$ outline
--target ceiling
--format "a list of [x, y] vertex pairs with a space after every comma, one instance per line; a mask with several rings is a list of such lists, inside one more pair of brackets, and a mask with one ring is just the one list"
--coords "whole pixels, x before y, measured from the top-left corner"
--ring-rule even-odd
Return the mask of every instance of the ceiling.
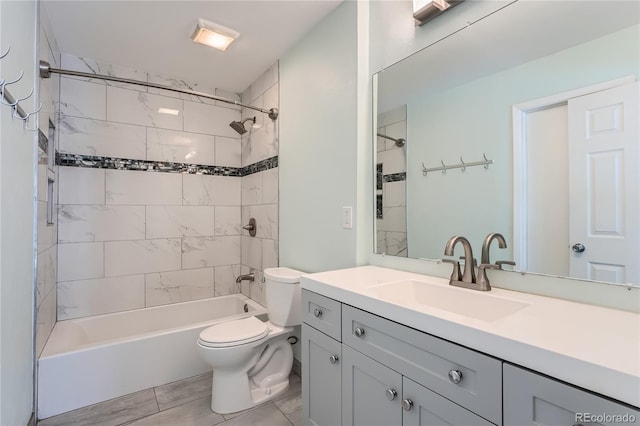
[[[61, 52], [154, 73], [236, 93], [242, 92], [316, 24], [340, 4], [343, 0], [290, 0], [172, 1], [65, 1], [47, 0], [43, 3]], [[194, 43], [190, 39], [199, 17], [238, 31], [241, 36], [224, 52]]]

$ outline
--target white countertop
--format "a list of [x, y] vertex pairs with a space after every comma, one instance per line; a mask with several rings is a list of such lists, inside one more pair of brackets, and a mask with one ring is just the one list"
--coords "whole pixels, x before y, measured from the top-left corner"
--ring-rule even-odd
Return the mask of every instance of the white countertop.
[[400, 306], [365, 294], [367, 290], [384, 283], [408, 279], [414, 279], [448, 287], [448, 280], [440, 278], [373, 266], [364, 266], [355, 268], [304, 275], [301, 281], [302, 288], [309, 290], [411, 327], [454, 342], [632, 405], [640, 408], [640, 314], [495, 288], [491, 290], [492, 295], [525, 302], [528, 306], [504, 318], [488, 322], [433, 308]]

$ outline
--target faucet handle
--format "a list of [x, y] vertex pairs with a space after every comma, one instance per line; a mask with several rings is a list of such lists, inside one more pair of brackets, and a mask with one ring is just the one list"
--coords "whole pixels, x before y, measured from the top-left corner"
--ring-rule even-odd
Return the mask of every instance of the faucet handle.
[[502, 265], [507, 265], [514, 266], [517, 264], [513, 261], [496, 261], [495, 265], [497, 266], [497, 269], [501, 269], [502, 271]]
[[449, 263], [453, 264], [453, 270], [450, 277], [450, 281], [460, 281], [462, 275], [460, 269], [460, 265], [459, 261], [452, 259], [442, 259], [442, 262]]
[[490, 291], [491, 289], [490, 283], [489, 279], [486, 274], [486, 269], [500, 269], [500, 266], [496, 264], [487, 264], [481, 263], [478, 268], [478, 274], [476, 283], [478, 284], [478, 290], [483, 291]]

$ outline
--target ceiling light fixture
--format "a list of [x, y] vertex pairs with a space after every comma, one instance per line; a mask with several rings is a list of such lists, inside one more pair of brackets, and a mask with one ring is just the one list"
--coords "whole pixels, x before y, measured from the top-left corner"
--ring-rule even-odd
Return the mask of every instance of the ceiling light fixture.
[[178, 115], [180, 111], [179, 110], [166, 108], [161, 107], [158, 109], [158, 113], [165, 114], [174, 115]]
[[413, 0], [413, 15], [416, 20], [418, 25], [422, 25], [448, 9], [460, 3], [465, 0]]
[[236, 31], [212, 22], [202, 19], [198, 19], [198, 21], [196, 29], [191, 37], [194, 42], [209, 46], [223, 51], [227, 49], [232, 42], [239, 37], [240, 34]]

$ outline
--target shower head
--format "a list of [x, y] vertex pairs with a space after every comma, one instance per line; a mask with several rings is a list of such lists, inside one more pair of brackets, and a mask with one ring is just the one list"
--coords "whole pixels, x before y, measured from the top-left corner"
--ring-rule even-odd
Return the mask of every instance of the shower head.
[[230, 127], [234, 129], [235, 131], [241, 135], [247, 132], [246, 128], [244, 127], [244, 123], [247, 121], [252, 121], [255, 125], [256, 119], [255, 115], [254, 117], [247, 118], [241, 121], [233, 121], [230, 123]]

